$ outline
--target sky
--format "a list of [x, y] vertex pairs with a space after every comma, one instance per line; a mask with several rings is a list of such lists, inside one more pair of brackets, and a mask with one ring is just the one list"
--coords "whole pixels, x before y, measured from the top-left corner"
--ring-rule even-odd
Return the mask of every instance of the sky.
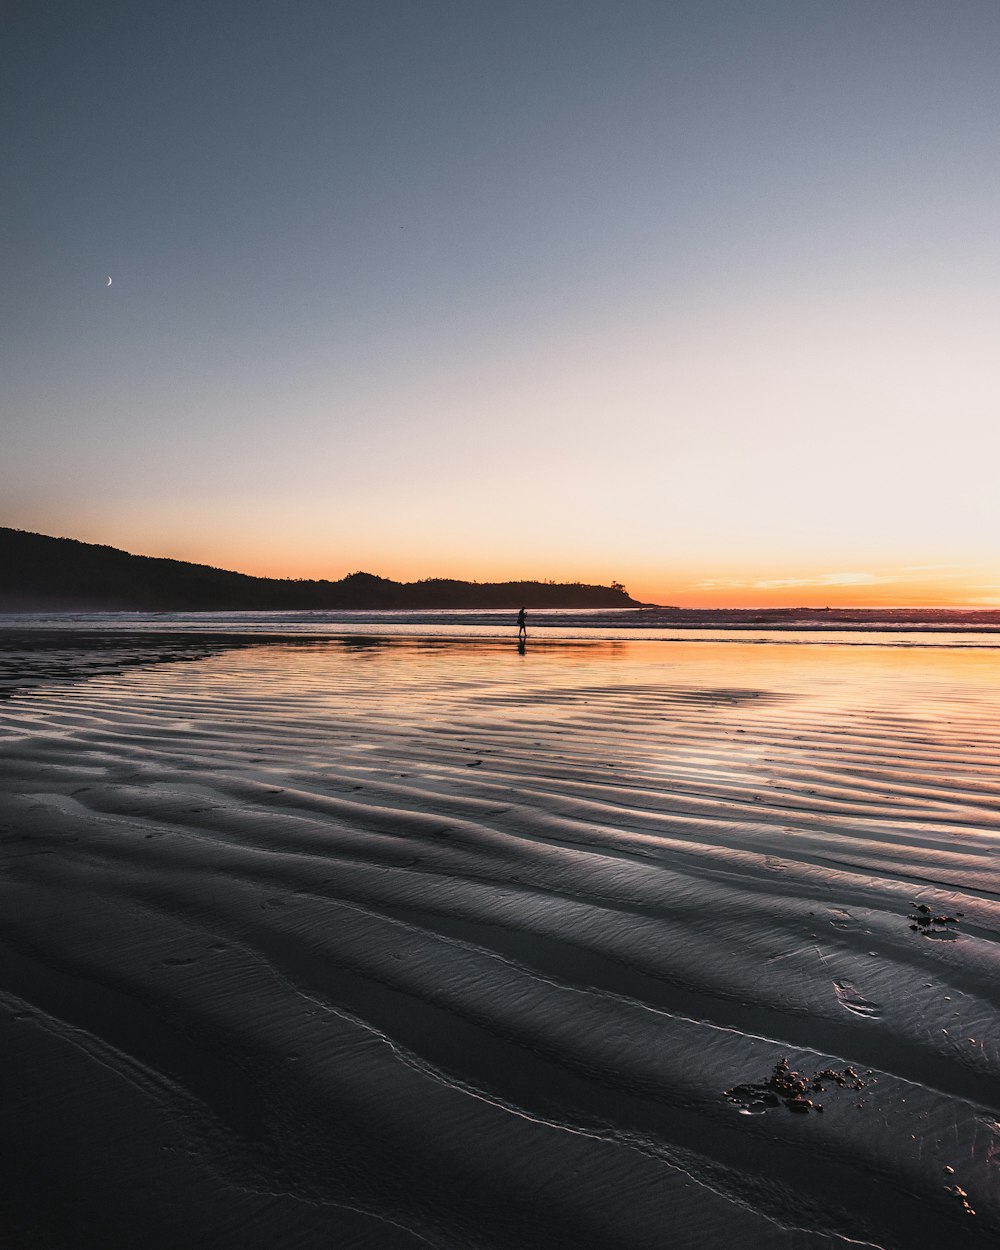
[[1000, 605], [1000, 212], [1000, 4], [990, 0], [314, 0], [10, 0], [0, 7], [0, 525], [274, 576], [338, 578], [359, 569], [394, 578], [620, 580], [642, 601], [689, 605]]

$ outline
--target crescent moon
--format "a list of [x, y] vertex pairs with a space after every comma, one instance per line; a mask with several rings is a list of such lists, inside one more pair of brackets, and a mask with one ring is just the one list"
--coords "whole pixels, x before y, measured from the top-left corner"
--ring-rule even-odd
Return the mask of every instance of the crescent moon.
[[112, 280], [111, 276], [107, 276], [107, 287], [110, 287], [112, 284]]

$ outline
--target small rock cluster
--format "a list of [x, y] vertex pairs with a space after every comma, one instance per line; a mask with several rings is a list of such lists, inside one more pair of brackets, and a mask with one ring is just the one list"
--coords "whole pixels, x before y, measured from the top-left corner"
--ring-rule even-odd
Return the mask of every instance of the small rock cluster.
[[911, 921], [910, 928], [927, 936], [937, 936], [947, 932], [946, 926], [957, 925], [964, 913], [959, 912], [955, 915], [941, 914], [935, 915], [931, 907], [926, 904], [914, 902], [915, 912], [908, 917]]
[[813, 1100], [808, 1094], [825, 1092], [829, 1085], [856, 1090], [864, 1088], [872, 1074], [868, 1071], [863, 1078], [851, 1065], [840, 1071], [826, 1067], [808, 1076], [791, 1069], [787, 1059], [782, 1057], [777, 1063], [772, 1074], [765, 1082], [740, 1084], [724, 1092], [726, 1097], [751, 1112], [758, 1113], [783, 1104], [792, 1113], [806, 1114], [812, 1111], [823, 1113], [823, 1105]]
[[970, 1205], [967, 1192], [960, 1185], [956, 1184], [952, 1186], [946, 1186], [946, 1191], [961, 1201], [961, 1205], [966, 1213], [973, 1216], [977, 1213]]

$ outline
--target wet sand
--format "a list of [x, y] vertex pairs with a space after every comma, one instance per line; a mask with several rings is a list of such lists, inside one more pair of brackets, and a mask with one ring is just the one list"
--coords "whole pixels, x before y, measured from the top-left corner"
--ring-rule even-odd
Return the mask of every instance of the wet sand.
[[[83, 636], [46, 647], [12, 634], [0, 640], [0, 1155], [0, 1224], [11, 1247], [548, 1247], [641, 1248], [993, 1245], [1000, 1243], [1000, 652], [639, 642], [512, 643], [375, 639], [263, 644], [234, 639], [125, 639], [116, 651]], [[809, 1080], [799, 1096], [769, 1079], [782, 1060]]]

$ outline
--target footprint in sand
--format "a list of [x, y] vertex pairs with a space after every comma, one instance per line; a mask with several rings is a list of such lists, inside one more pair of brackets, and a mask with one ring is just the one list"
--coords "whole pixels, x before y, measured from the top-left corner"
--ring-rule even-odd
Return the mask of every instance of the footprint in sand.
[[856, 1015], [868, 1018], [876, 1018], [880, 1015], [881, 1009], [879, 1005], [864, 998], [851, 982], [845, 980], [833, 981], [833, 986], [839, 1002], [847, 1010]]

